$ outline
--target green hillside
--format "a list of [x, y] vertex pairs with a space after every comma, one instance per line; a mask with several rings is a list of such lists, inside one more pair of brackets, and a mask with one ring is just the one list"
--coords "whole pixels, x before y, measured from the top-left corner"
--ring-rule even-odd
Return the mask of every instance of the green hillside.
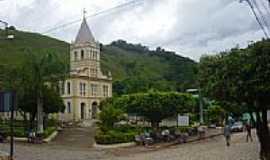
[[[111, 71], [112, 73], [114, 84], [114, 93], [119, 94], [141, 92], [153, 89], [165, 91], [172, 90], [183, 90], [186, 88], [194, 87], [195, 83], [195, 75], [194, 71], [196, 66], [195, 62], [187, 58], [177, 55], [173, 52], [169, 52], [159, 48], [154, 51], [150, 50], [146, 47], [138, 44], [130, 44], [124, 41], [120, 40], [110, 43], [112, 44], [102, 46], [101, 63], [104, 72]], [[15, 36], [15, 40], [3, 40], [4, 32], [0, 30], [0, 67], [3, 65], [7, 66], [14, 65], [20, 65], [25, 56], [23, 54], [31, 51], [36, 54], [44, 54], [48, 52], [53, 52], [61, 56], [63, 61], [69, 63], [68, 59], [69, 53], [69, 43], [38, 34], [18, 31], [12, 31]]]

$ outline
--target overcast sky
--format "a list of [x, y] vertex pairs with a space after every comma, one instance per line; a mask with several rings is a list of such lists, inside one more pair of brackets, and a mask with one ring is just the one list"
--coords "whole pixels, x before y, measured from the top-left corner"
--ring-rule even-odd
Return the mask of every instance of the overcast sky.
[[[101, 42], [107, 44], [114, 40], [123, 39], [133, 43], [140, 43], [154, 48], [158, 46], [175, 51], [179, 54], [193, 59], [198, 60], [202, 54], [209, 54], [225, 50], [234, 47], [238, 44], [242, 47], [246, 46], [249, 42], [259, 40], [264, 36], [257, 23], [247, 3], [239, 3], [239, 0], [137, 0], [137, 2], [127, 6], [112, 10], [108, 12], [92, 17], [88, 18], [88, 23], [96, 39]], [[18, 29], [29, 31], [42, 33], [56, 26], [77, 20], [82, 18], [83, 8], [86, 8], [88, 16], [124, 3], [130, 2], [132, 0], [0, 0], [0, 20], [5, 20]], [[46, 34], [53, 37], [70, 42], [75, 39], [80, 23], [79, 22]]]

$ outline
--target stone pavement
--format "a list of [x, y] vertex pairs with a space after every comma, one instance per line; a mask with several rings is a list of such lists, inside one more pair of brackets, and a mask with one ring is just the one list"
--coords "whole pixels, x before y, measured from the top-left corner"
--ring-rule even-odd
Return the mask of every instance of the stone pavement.
[[[244, 133], [233, 134], [230, 148], [225, 145], [225, 141], [223, 136], [213, 137], [215, 138], [207, 139], [202, 141], [198, 141], [182, 145], [172, 146], [168, 148], [156, 151], [133, 154], [131, 153], [124, 155], [121, 152], [120, 154], [115, 151], [113, 153], [118, 157], [110, 157], [105, 160], [259, 160], [259, 147], [257, 139], [251, 143], [246, 143], [246, 138]], [[254, 132], [253, 135], [255, 137]]]
[[53, 141], [49, 142], [49, 145], [52, 146], [62, 146], [74, 148], [91, 148], [93, 145], [95, 141], [94, 142], [95, 130], [95, 125], [94, 121], [87, 121], [87, 120], [78, 125], [67, 127], [62, 130], [64, 131], [60, 131], [56, 138]]
[[[224, 137], [222, 136], [215, 137], [213, 138], [180, 145], [176, 145], [154, 151], [150, 151], [138, 153], [134, 153], [134, 148], [122, 149], [113, 149], [109, 150], [103, 149], [88, 148], [84, 146], [79, 147], [75, 145], [64, 143], [61, 145], [58, 143], [53, 144], [33, 145], [22, 143], [17, 143], [15, 150], [17, 160], [258, 160], [259, 146], [257, 140], [252, 143], [245, 143], [245, 133], [240, 133], [232, 136], [232, 143], [230, 147], [226, 147], [225, 144]], [[8, 151], [8, 144], [0, 144], [0, 150]], [[256, 133], [253, 133], [254, 138]]]

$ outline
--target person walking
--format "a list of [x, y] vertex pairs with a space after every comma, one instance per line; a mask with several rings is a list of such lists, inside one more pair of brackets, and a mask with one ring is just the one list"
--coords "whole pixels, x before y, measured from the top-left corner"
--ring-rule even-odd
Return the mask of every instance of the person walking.
[[231, 132], [230, 126], [228, 125], [227, 124], [224, 128], [224, 136], [226, 140], [226, 145], [229, 146], [230, 146]]
[[247, 122], [245, 127], [246, 127], [247, 134], [246, 138], [246, 142], [250, 141], [249, 140], [249, 138], [252, 143], [253, 140], [251, 132], [251, 128], [252, 128], [250, 124], [248, 123]]

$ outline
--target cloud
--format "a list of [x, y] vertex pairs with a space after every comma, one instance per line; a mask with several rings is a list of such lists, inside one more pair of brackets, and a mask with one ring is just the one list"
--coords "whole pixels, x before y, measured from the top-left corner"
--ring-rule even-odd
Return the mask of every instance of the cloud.
[[[263, 35], [248, 6], [244, 3], [240, 3], [236, 0], [161, 0], [138, 0], [137, 3], [108, 12], [88, 19], [88, 22], [96, 39], [104, 43], [109, 43], [114, 40], [119, 39], [123, 39], [135, 43], [140, 43], [148, 45], [152, 48], [160, 46], [170, 50], [174, 50], [183, 55], [198, 60], [202, 54], [217, 52], [234, 47], [238, 44], [243, 47], [247, 45], [250, 40], [257, 40], [262, 39]], [[15, 25], [20, 29], [38, 32], [42, 32], [57, 25], [65, 23], [82, 18], [82, 8], [86, 8], [88, 15], [125, 3], [132, 1], [130, 0], [93, 0], [89, 1], [83, 0], [16, 0], [12, 1], [0, 1], [0, 5], [5, 9], [0, 11], [0, 19], [4, 19]], [[48, 35], [64, 40], [69, 42], [75, 38], [80, 23], [76, 23], [67, 27], [56, 30]], [[267, 16], [267, 11], [263, 11]], [[263, 7], [262, 3], [259, 4]]]

